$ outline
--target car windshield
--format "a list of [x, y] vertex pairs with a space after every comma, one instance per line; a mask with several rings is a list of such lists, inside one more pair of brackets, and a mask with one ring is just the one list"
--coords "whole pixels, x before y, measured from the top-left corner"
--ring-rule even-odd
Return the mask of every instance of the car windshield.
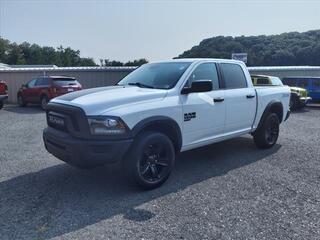
[[186, 70], [190, 66], [191, 62], [169, 62], [165, 63], [154, 63], [146, 64], [140, 67], [128, 75], [117, 84], [120, 85], [134, 85], [140, 87], [146, 88], [169, 89], [174, 87], [182, 75]]
[[67, 86], [78, 85], [78, 83], [75, 79], [65, 78], [55, 78], [54, 80], [53, 78], [53, 83], [58, 86]]

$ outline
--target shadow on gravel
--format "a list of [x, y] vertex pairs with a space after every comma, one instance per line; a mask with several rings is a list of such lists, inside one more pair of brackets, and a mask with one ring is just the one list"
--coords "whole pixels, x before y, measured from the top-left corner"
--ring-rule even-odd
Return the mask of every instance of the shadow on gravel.
[[6, 111], [19, 114], [35, 114], [44, 113], [44, 112], [40, 107], [39, 105], [32, 105], [25, 107], [20, 107], [17, 105], [5, 105], [3, 109], [5, 111]]
[[[252, 138], [242, 137], [183, 153], [178, 157], [175, 169], [168, 181], [160, 188], [145, 192], [138, 189], [126, 181], [120, 167], [116, 166], [103, 167], [89, 171], [78, 170], [65, 164], [60, 164], [38, 171], [0, 182], [0, 214], [1, 218], [0, 225], [0, 235], [2, 239], [48, 239], [85, 228], [85, 227], [111, 218], [119, 214], [129, 221], [142, 222], [152, 218], [156, 215], [138, 206], [166, 195], [180, 191], [191, 185], [199, 183], [208, 179], [227, 174], [230, 171], [258, 161], [277, 152], [281, 146], [277, 144], [274, 148], [267, 150], [258, 150], [253, 143]], [[105, 224], [106, 229], [109, 224]], [[113, 227], [121, 227], [117, 226], [108, 226]]]

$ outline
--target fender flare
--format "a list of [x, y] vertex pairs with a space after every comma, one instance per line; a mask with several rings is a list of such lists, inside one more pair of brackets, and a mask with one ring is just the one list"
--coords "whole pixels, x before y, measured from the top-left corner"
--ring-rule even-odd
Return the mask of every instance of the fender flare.
[[152, 127], [155, 126], [164, 126], [164, 128], [159, 129], [159, 132], [165, 132], [169, 130], [170, 130], [170, 134], [171, 135], [167, 134], [170, 139], [174, 139], [174, 144], [177, 151], [181, 151], [180, 150], [182, 146], [182, 135], [180, 127], [178, 123], [173, 119], [169, 117], [163, 116], [153, 116], [142, 120], [135, 125], [132, 129], [132, 136], [135, 137], [140, 133], [145, 130], [154, 128]]
[[272, 100], [266, 107], [261, 117], [258, 125], [256, 131], [261, 128], [262, 125], [264, 121], [270, 112], [272, 112], [272, 108], [280, 108], [281, 110], [281, 117], [279, 117], [279, 122], [281, 123], [283, 119], [283, 106], [281, 102], [276, 100]]

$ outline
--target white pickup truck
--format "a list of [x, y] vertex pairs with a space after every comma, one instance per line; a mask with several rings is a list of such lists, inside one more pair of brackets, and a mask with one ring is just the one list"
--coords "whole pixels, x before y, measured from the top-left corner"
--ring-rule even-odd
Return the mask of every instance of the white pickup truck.
[[84, 168], [96, 166], [118, 161], [122, 161], [129, 177], [133, 178], [140, 186], [150, 189], [157, 187], [167, 180], [173, 168], [176, 155], [181, 152], [251, 133], [258, 148], [270, 148], [276, 143], [279, 133], [279, 125], [289, 117], [290, 88], [286, 86], [254, 87], [247, 69], [244, 63], [238, 61], [217, 59], [178, 59], [145, 64], [128, 75], [114, 86], [83, 90], [58, 97], [50, 101], [46, 109], [48, 127], [42, 132], [46, 149], [56, 157], [72, 165]]

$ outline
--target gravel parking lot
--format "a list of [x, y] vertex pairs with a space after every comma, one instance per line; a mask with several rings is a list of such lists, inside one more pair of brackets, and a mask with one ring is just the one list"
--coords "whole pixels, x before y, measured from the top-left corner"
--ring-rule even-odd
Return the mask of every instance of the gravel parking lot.
[[11, 105], [0, 111], [0, 239], [177, 239], [320, 239], [320, 109], [306, 109], [292, 114], [288, 121], [282, 125], [278, 144], [271, 150], [257, 150], [250, 136], [239, 138], [181, 154], [178, 159], [175, 170], [169, 180], [161, 188], [151, 191], [143, 192], [126, 182], [119, 166], [108, 166], [88, 171], [76, 169], [61, 162], [46, 152], [42, 142], [42, 129], [46, 126], [44, 113], [37, 107], [21, 108]]

